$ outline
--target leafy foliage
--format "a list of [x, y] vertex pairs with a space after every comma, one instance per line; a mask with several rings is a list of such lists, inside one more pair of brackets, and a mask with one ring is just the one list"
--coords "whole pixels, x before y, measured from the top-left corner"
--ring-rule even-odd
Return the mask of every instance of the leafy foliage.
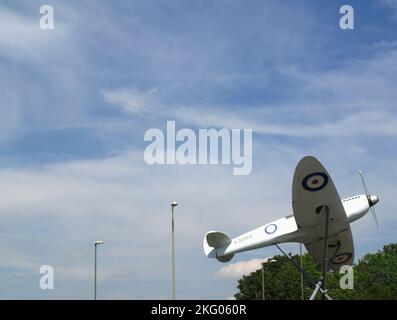
[[[341, 289], [339, 284], [344, 275], [337, 272], [330, 272], [329, 274], [327, 287], [332, 298], [341, 300], [350, 299], [360, 300], [369, 299], [397, 299], [397, 244], [384, 245], [383, 249], [375, 253], [368, 253], [353, 266], [354, 274], [354, 289]], [[268, 262], [262, 265], [263, 268], [241, 278], [238, 282], [238, 286], [239, 292], [234, 295], [237, 300], [261, 300], [263, 297], [263, 287], [264, 291], [265, 299], [274, 300], [294, 299], [296, 300], [301, 299], [301, 275], [286, 256], [274, 256], [275, 262]], [[321, 273], [313, 258], [308, 253], [303, 256], [303, 266], [305, 270], [316, 279], [320, 278]], [[304, 298], [308, 300], [313, 290], [309, 281], [304, 279]], [[300, 265], [300, 257], [296, 255], [291, 257]], [[321, 293], [316, 296], [321, 299]]]

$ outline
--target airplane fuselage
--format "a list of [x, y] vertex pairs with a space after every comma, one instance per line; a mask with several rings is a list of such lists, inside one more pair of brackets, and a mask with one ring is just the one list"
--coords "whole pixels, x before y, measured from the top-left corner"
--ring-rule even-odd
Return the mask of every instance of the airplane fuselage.
[[[324, 232], [324, 225], [320, 225], [300, 227], [297, 224], [293, 215], [290, 215], [262, 226], [232, 239], [230, 243], [216, 250], [217, 256], [226, 256], [245, 251], [277, 244], [277, 243], [294, 242], [309, 243], [317, 240], [323, 236]], [[359, 195], [347, 198], [341, 200], [349, 223], [353, 222], [361, 218], [369, 211], [370, 207], [378, 202], [378, 198], [374, 195], [369, 198], [365, 195]], [[330, 222], [329, 229], [329, 235], [337, 234], [347, 227], [345, 221], [336, 220]], [[278, 232], [281, 236], [276, 236]]]

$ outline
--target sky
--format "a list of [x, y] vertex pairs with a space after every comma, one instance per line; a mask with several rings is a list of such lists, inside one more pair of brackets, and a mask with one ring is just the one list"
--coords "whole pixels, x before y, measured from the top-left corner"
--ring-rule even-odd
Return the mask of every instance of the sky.
[[[234, 236], [292, 213], [291, 198], [292, 177], [297, 163], [305, 155], [315, 155], [328, 170], [342, 198], [364, 193], [357, 170], [364, 170], [369, 190], [381, 198], [376, 208], [381, 230], [379, 234], [370, 215], [352, 224], [357, 259], [395, 241], [397, 226], [395, 196], [397, 141], [397, 4], [397, 0], [347, 1], [237, 1], [153, 0], [137, 1], [17, 1], [1, 0], [0, 5], [0, 200], [0, 299], [93, 299], [94, 240], [104, 240], [104, 244], [98, 248], [98, 299], [169, 299], [171, 295], [171, 201], [176, 200], [176, 290], [178, 299], [228, 299], [236, 293], [237, 280], [243, 274], [255, 270], [263, 259], [279, 253], [273, 246], [239, 254], [227, 265], [205, 257], [202, 247], [203, 235], [210, 230], [218, 230]], [[143, 156], [148, 143], [144, 139], [145, 132], [153, 127], [165, 131], [167, 120], [175, 121], [177, 129], [225, 128], [253, 129], [252, 170], [249, 175], [233, 176], [232, 165], [147, 165]], [[339, 28], [340, 7], [349, 3], [354, 9], [354, 31]], [[41, 265], [54, 267], [54, 290], [42, 290], [39, 285]], [[42, 30], [39, 25], [43, 3], [54, 7], [54, 30]], [[298, 244], [287, 244], [283, 247], [294, 254], [299, 252]]]

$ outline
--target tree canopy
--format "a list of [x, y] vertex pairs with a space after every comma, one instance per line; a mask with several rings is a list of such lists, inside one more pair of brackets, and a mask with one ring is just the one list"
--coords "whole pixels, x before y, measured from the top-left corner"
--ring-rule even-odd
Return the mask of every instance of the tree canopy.
[[[386, 245], [382, 249], [375, 253], [368, 253], [357, 262], [353, 267], [354, 274], [353, 289], [340, 289], [340, 280], [346, 274], [337, 272], [330, 272], [327, 286], [329, 294], [333, 299], [353, 299], [357, 300], [370, 299], [397, 299], [397, 243]], [[238, 291], [235, 295], [236, 300], [261, 300], [263, 297], [263, 287], [265, 299], [274, 300], [301, 299], [301, 276], [299, 272], [285, 256], [278, 255], [273, 258], [276, 262], [267, 262], [262, 265], [263, 269], [259, 269], [248, 275], [243, 276], [238, 282]], [[303, 256], [303, 268], [317, 280], [321, 274], [320, 268], [316, 264], [314, 260], [308, 253]], [[304, 298], [308, 300], [313, 290], [308, 280], [304, 279]], [[299, 264], [300, 260], [299, 254], [291, 257]], [[316, 296], [321, 299], [321, 293]]]

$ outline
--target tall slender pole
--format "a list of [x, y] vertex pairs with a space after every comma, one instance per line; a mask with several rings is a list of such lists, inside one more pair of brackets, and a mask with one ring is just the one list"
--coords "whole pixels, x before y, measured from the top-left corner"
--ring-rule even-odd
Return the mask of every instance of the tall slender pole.
[[94, 300], [97, 300], [97, 243], [95, 243], [94, 247], [95, 247], [94, 264]]
[[[304, 300], [304, 280], [303, 273], [301, 273], [301, 300]], [[303, 265], [302, 248], [302, 243], [300, 243], [300, 263], [301, 269], [303, 269]]]
[[172, 210], [172, 299], [174, 300], [176, 299], [176, 295], [175, 276], [175, 232], [174, 213], [174, 207], [178, 205], [177, 204], [174, 200], [171, 204]]
[[97, 246], [103, 244], [104, 242], [100, 240], [96, 240], [94, 244], [94, 253], [95, 251], [94, 258], [94, 300], [97, 300]]
[[265, 296], [264, 281], [264, 262], [262, 265], [262, 300], [265, 300]]
[[324, 263], [322, 288], [323, 290], [323, 299], [325, 299], [325, 296], [327, 284], [328, 262], [328, 246], [329, 218], [329, 210], [328, 206], [324, 206], [325, 212], [325, 228], [324, 247]]
[[173, 300], [175, 300], [175, 235], [174, 216], [174, 208], [172, 205], [172, 283], [173, 287], [172, 292], [173, 296]]

